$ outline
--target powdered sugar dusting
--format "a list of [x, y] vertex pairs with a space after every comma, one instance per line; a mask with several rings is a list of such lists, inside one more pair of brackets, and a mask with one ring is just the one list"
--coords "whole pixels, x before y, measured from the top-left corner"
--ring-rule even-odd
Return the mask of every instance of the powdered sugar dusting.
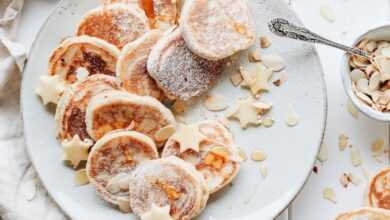
[[80, 24], [78, 30], [78, 35], [89, 35], [103, 39], [121, 48], [126, 44], [136, 39], [141, 36], [149, 30], [149, 26], [148, 21], [143, 11], [135, 5], [117, 4], [113, 4], [106, 7], [100, 7], [89, 12]]
[[[140, 165], [133, 173], [133, 177], [130, 181], [130, 205], [132, 208], [133, 212], [139, 216], [150, 210], [153, 203], [161, 207], [168, 205], [171, 207], [171, 216], [175, 219], [190, 219], [196, 215], [200, 211], [204, 196], [201, 183], [191, 174], [191, 170], [184, 168], [188, 165], [180, 166], [182, 162], [178, 163], [170, 161], [173, 158], [148, 161]], [[160, 184], [165, 184], [168, 186], [179, 195], [176, 199], [170, 199], [168, 194]]]
[[178, 28], [167, 35], [156, 44], [149, 57], [148, 64], [148, 70], [151, 75], [166, 92], [182, 100], [187, 100], [192, 97], [197, 96], [207, 91], [216, 80], [223, 68], [224, 61], [210, 61], [202, 58], [192, 53], [187, 47], [181, 35], [181, 30]]

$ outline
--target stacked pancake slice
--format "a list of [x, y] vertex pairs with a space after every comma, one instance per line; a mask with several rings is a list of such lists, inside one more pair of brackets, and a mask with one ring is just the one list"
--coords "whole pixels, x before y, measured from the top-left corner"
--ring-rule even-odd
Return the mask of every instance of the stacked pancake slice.
[[220, 122], [206, 120], [187, 125], [177, 123], [169, 105], [174, 101], [188, 101], [207, 92], [218, 80], [229, 57], [238, 51], [246, 49], [253, 43], [255, 31], [246, 2], [239, 0], [189, 0], [185, 1], [159, 0], [105, 0], [102, 5], [86, 13], [82, 18], [73, 36], [63, 40], [50, 56], [48, 74], [40, 78], [46, 85], [39, 85], [39, 94], [46, 103], [57, 104], [55, 116], [58, 136], [64, 150], [64, 159], [76, 170], [84, 169], [87, 177], [101, 198], [127, 212], [131, 211], [143, 220], [159, 220], [164, 219], [187, 220], [198, 216], [206, 206], [209, 196], [233, 181], [240, 168], [240, 162], [232, 135]]

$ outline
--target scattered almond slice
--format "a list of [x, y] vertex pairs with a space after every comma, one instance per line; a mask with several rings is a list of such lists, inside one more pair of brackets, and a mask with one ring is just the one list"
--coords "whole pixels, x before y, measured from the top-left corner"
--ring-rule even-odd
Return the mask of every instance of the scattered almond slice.
[[351, 178], [349, 173], [344, 173], [340, 176], [339, 180], [340, 184], [345, 188], [347, 188], [350, 182], [351, 182]]
[[267, 157], [266, 153], [262, 150], [258, 149], [253, 151], [252, 150], [251, 157], [252, 160], [257, 162], [266, 160]]
[[372, 155], [375, 157], [382, 155], [384, 152], [384, 146], [385, 142], [383, 138], [378, 138], [380, 139], [377, 139], [372, 143], [371, 148]]
[[203, 103], [207, 110], [212, 111], [221, 111], [225, 110], [228, 106], [226, 103], [225, 97], [221, 95], [210, 95], [212, 96], [208, 96], [205, 100], [204, 103]]
[[270, 47], [272, 43], [271, 42], [269, 38], [265, 36], [261, 36], [260, 39], [260, 47], [264, 49]]
[[288, 126], [293, 127], [297, 125], [299, 121], [299, 117], [298, 115], [293, 108], [290, 104], [289, 111], [286, 116], [285, 121]]
[[359, 113], [357, 109], [350, 100], [348, 100], [347, 105], [348, 112], [355, 118], [357, 119], [359, 117]]
[[274, 122], [274, 121], [273, 119], [269, 117], [265, 117], [265, 118], [261, 120], [261, 124], [265, 127], [268, 128], [273, 126]]
[[318, 153], [317, 159], [322, 163], [326, 162], [328, 158], [328, 152], [327, 148], [325, 144], [322, 144], [320, 148], [319, 155]]
[[243, 162], [247, 161], [247, 157], [246, 153], [242, 148], [238, 147], [237, 148], [237, 152], [242, 162], [243, 160]]
[[258, 118], [258, 116], [264, 114], [269, 111], [272, 107], [272, 104], [256, 102], [253, 101], [255, 100], [251, 97], [247, 97], [249, 98], [238, 100], [238, 101], [237, 105], [234, 110], [226, 116], [230, 119], [236, 119], [239, 121], [242, 128], [246, 128], [250, 125], [254, 125], [257, 126], [260, 124]]
[[243, 79], [240, 73], [235, 73], [231, 75], [230, 78], [232, 84], [236, 87], [240, 85], [243, 80]]
[[272, 70], [266, 67], [260, 63], [249, 63], [245, 68], [243, 67], [240, 68], [240, 72], [243, 79], [243, 81], [242, 86], [249, 87], [253, 95], [256, 95], [261, 92], [265, 92], [269, 91], [270, 88], [269, 81], [271, 79], [273, 72]]
[[174, 134], [176, 130], [176, 127], [172, 125], [167, 125], [169, 126], [166, 126], [157, 131], [155, 135], [155, 140], [158, 141], [164, 141], [166, 140]]
[[249, 62], [260, 62], [261, 60], [261, 54], [259, 50], [257, 49], [253, 51], [250, 51], [248, 54], [248, 58]]
[[75, 182], [76, 186], [81, 186], [85, 185], [89, 183], [89, 180], [87, 176], [86, 171], [85, 169], [80, 169], [75, 172]]
[[336, 196], [335, 192], [334, 192], [333, 188], [327, 187], [323, 189], [323, 198], [326, 200], [331, 201], [331, 202], [336, 204], [337, 203]]
[[349, 138], [343, 134], [342, 133], [339, 137], [339, 149], [340, 151], [344, 151], [348, 145], [348, 142]]
[[359, 150], [356, 148], [351, 148], [350, 153], [350, 157], [352, 165], [356, 167], [361, 165], [362, 163], [362, 162]]
[[268, 170], [266, 166], [263, 164], [261, 164], [260, 167], [260, 173], [263, 178], [266, 178], [268, 174]]
[[336, 18], [334, 11], [330, 6], [326, 5], [321, 5], [320, 8], [320, 13], [321, 17], [328, 21], [329, 22], [335, 22]]
[[356, 186], [360, 184], [362, 181], [360, 178], [355, 175], [351, 173], [350, 172], [351, 183]]
[[268, 55], [263, 55], [261, 58], [261, 60], [262, 64], [276, 72], [278, 72], [282, 70], [286, 67], [286, 63], [284, 59], [280, 56], [275, 54], [270, 54]]

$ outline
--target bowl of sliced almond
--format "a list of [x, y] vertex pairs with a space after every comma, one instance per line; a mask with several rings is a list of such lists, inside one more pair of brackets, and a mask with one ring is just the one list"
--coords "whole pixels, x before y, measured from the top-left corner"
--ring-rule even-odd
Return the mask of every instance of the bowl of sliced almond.
[[[390, 25], [380, 25], [371, 29], [358, 37], [353, 46], [354, 46], [363, 50], [370, 54], [371, 59], [355, 55], [344, 54], [342, 61], [341, 70], [344, 89], [348, 95], [353, 105], [363, 113], [368, 116], [379, 121], [390, 122]], [[350, 106], [350, 107], [353, 112], [353, 106]]]

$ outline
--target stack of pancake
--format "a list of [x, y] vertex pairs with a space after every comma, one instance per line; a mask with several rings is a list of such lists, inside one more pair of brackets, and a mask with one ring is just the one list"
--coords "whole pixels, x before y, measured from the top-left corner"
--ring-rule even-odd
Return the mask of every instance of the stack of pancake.
[[[251, 46], [255, 40], [255, 28], [245, 0], [189, 0], [185, 1], [161, 0], [110, 0], [85, 14], [78, 27], [75, 36], [65, 39], [53, 52], [49, 60], [48, 77], [58, 77], [66, 88], [55, 102], [57, 106], [55, 117], [58, 129], [58, 137], [67, 153], [65, 160], [69, 160], [75, 169], [85, 169], [89, 182], [93, 184], [101, 198], [125, 211], [131, 211], [142, 219], [191, 219], [199, 214], [206, 206], [209, 195], [218, 191], [232, 181], [239, 171], [240, 161], [232, 136], [228, 129], [216, 121], [203, 121], [190, 125], [178, 125], [172, 112], [166, 104], [177, 100], [188, 101], [207, 92], [213, 84], [217, 83], [226, 62], [230, 56]], [[81, 153], [85, 146], [89, 148], [85, 159]], [[40, 95], [46, 92], [41, 88]], [[79, 162], [85, 160], [86, 164]]]

